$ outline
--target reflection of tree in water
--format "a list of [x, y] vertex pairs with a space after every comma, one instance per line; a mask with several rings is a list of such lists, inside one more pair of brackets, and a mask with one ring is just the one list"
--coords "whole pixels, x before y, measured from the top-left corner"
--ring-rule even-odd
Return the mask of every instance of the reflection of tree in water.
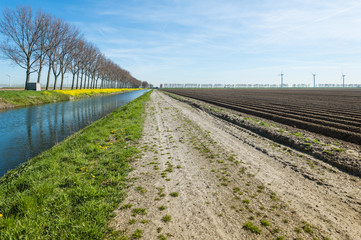
[[64, 136], [66, 132], [65, 129], [65, 118], [64, 120], [65, 112], [65, 104], [62, 104], [61, 107], [60, 112], [61, 110], [61, 115], [60, 113], [61, 117], [60, 130], [60, 131], [61, 134], [59, 135]]
[[43, 113], [42, 106], [39, 106], [39, 107], [36, 112], [36, 119], [37, 123], [39, 126], [39, 133], [40, 143], [42, 146], [46, 145], [46, 139], [44, 135], [47, 133], [44, 130], [43, 117]]
[[31, 155], [34, 151], [34, 149], [32, 139], [32, 131], [33, 117], [33, 113], [35, 109], [29, 108], [28, 108], [26, 112], [27, 132], [27, 145], [29, 149]]

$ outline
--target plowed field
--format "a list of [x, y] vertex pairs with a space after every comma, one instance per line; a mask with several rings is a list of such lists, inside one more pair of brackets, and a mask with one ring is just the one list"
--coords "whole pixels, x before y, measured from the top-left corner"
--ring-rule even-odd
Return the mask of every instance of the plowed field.
[[187, 97], [196, 99], [230, 109], [251, 115], [267, 119], [294, 127], [321, 134], [330, 137], [357, 144], [361, 144], [361, 90], [355, 89], [339, 90], [296, 90], [292, 89], [286, 90], [246, 89], [166, 89], [165, 91]]

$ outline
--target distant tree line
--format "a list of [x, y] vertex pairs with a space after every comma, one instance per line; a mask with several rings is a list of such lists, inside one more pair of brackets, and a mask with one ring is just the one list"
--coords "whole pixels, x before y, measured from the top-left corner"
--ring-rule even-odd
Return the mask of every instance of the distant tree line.
[[62, 90], [64, 82], [64, 76], [67, 72], [72, 74], [72, 89], [97, 88], [128, 88], [133, 87], [148, 86], [148, 82], [142, 82], [131, 76], [129, 72], [120, 67], [109, 59], [105, 57], [95, 45], [85, 40], [77, 28], [61, 19], [55, 17], [39, 10], [34, 14], [31, 7], [26, 6], [24, 7], [18, 7], [14, 10], [7, 8], [3, 11], [0, 21], [0, 33], [4, 36], [0, 44], [0, 49], [7, 58], [26, 70], [26, 78], [25, 87], [30, 80], [30, 74], [37, 73], [37, 82], [40, 83], [41, 74], [43, 69], [47, 67], [47, 75], [46, 88], [48, 91], [51, 75], [52, 74], [54, 78], [53, 90], [59, 85]]

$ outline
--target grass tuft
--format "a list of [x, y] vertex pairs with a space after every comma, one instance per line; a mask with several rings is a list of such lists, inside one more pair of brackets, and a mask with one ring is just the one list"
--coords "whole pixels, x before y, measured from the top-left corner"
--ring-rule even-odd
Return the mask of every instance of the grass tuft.
[[243, 229], [247, 230], [253, 232], [251, 233], [260, 234], [261, 232], [261, 230], [251, 222], [249, 222], [251, 221], [247, 222], [243, 225]]
[[263, 219], [261, 221], [261, 225], [266, 227], [269, 226], [270, 226], [270, 224], [267, 220]]
[[180, 195], [176, 192], [173, 192], [169, 194], [170, 196], [174, 197], [178, 197]]
[[136, 229], [136, 231], [132, 234], [131, 239], [139, 239], [143, 237], [143, 231], [140, 229]]
[[171, 221], [171, 216], [170, 215], [166, 215], [162, 217], [162, 220], [163, 222], [167, 222]]

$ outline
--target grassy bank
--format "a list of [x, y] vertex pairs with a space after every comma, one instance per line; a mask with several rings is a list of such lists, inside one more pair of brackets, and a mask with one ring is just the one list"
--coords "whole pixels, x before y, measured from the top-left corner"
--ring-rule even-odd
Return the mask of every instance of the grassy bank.
[[10, 90], [8, 91], [0, 91], [0, 109], [3, 109], [16, 107], [33, 105], [57, 102], [70, 100], [70, 95], [65, 95], [67, 94], [60, 93], [53, 91], [43, 91], [39, 92], [35, 91], [15, 90]]
[[25, 106], [43, 104], [77, 99], [99, 95], [104, 95], [108, 94], [125, 92], [129, 91], [133, 91], [136, 89], [79, 89], [77, 90], [66, 90], [44, 91], [34, 91], [16, 90], [0, 91], [0, 109], [5, 109], [9, 108]]
[[142, 129], [144, 108], [143, 103], [149, 99], [150, 92], [142, 96], [82, 130], [51, 149], [30, 160], [18, 168], [10, 171], [0, 179], [0, 239], [103, 239], [109, 232], [107, 225], [113, 211], [123, 199], [127, 173], [131, 170], [128, 164], [137, 152], [134, 141], [141, 137]]

